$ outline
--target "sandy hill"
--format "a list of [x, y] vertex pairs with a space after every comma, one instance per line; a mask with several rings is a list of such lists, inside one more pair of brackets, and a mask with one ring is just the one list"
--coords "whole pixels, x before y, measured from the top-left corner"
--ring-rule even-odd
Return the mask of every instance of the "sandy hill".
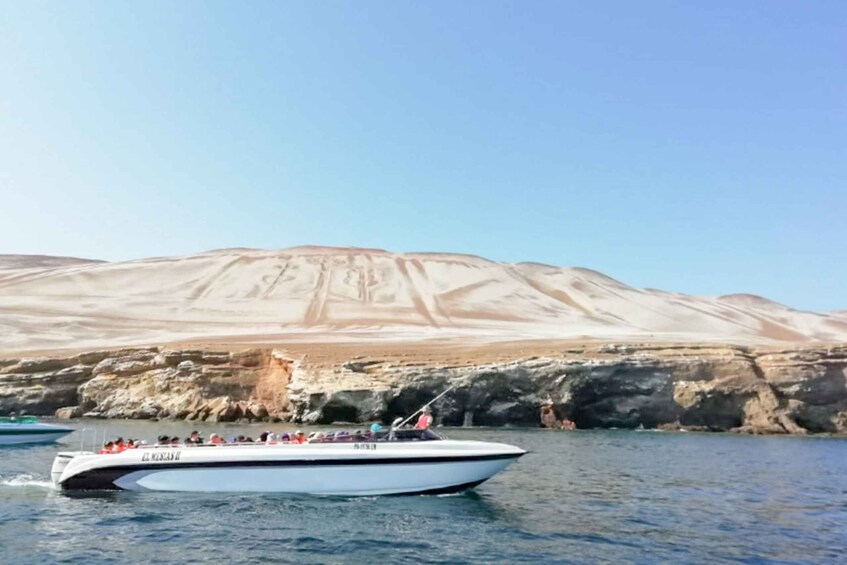
[[38, 255], [20, 255], [0, 254], [0, 270], [15, 269], [48, 268], [87, 264], [104, 263], [101, 261], [70, 257], [62, 257]]
[[748, 343], [779, 342], [847, 342], [847, 318], [841, 314], [804, 313], [753, 295], [732, 295], [712, 298], [630, 287], [595, 271], [530, 263], [507, 264], [468, 255], [428, 253], [401, 254], [369, 249], [304, 247], [279, 250], [226, 249], [188, 256], [108, 263], [62, 258], [0, 256], [0, 351], [73, 347], [92, 347], [225, 338], [264, 341], [281, 339], [345, 341], [360, 339], [395, 339], [450, 338], [485, 341], [525, 339], [697, 341]]

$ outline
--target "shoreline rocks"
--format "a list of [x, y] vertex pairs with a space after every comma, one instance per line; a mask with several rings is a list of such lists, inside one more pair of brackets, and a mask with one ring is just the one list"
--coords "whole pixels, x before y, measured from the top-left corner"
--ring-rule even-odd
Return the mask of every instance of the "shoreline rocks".
[[433, 406], [436, 422], [443, 425], [538, 426], [541, 405], [550, 401], [551, 418], [572, 420], [578, 428], [619, 428], [680, 429], [790, 434], [847, 433], [847, 345], [775, 349], [720, 345], [600, 344], [574, 347], [543, 356], [517, 355], [507, 359], [458, 365], [414, 362], [394, 363], [360, 355], [319, 363], [295, 352], [269, 348], [204, 350], [152, 347], [89, 352], [70, 356], [0, 360], [0, 415], [14, 411], [65, 418], [87, 417], [205, 421], [288, 421], [308, 423], [391, 421], [396, 416], [409, 414], [453, 384], [456, 388]]

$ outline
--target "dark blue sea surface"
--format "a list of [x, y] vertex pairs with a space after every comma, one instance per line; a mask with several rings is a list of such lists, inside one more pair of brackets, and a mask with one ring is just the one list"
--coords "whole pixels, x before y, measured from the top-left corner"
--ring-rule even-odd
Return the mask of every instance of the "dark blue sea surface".
[[[451, 438], [488, 440], [516, 444], [531, 452], [500, 475], [467, 494], [444, 496], [337, 498], [269, 494], [61, 493], [50, 486], [49, 470], [56, 451], [79, 448], [79, 431], [53, 445], [0, 448], [0, 564], [159, 562], [164, 563], [247, 562], [258, 563], [414, 563], [509, 562], [545, 563], [660, 562], [830, 563], [847, 561], [847, 440], [828, 438], [759, 437], [713, 434], [606, 431], [555, 432], [538, 430], [448, 429], [441, 432]], [[160, 433], [186, 435], [190, 428], [256, 436], [264, 429], [287, 430], [285, 425], [238, 426], [137, 422], [78, 422], [74, 426], [109, 430], [107, 435], [153, 439]]]

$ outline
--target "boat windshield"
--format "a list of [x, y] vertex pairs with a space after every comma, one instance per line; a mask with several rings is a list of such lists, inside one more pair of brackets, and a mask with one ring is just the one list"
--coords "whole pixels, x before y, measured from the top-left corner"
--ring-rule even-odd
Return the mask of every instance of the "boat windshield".
[[318, 443], [373, 442], [408, 442], [442, 440], [442, 438], [430, 429], [383, 429], [375, 433], [369, 432], [358, 434], [351, 434], [345, 433], [337, 434], [330, 432], [326, 435], [309, 439], [307, 443]]
[[430, 429], [397, 429], [393, 430], [381, 430], [375, 434], [375, 441], [424, 441], [441, 440], [442, 438]]
[[38, 423], [38, 418], [31, 416], [20, 416], [18, 417], [12, 416], [10, 417], [0, 417], [0, 424], [33, 424]]

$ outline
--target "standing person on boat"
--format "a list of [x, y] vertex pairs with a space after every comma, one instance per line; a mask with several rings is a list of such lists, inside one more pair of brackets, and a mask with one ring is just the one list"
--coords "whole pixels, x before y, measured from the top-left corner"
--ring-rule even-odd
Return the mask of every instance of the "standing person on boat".
[[414, 429], [428, 429], [432, 426], [433, 418], [429, 406], [425, 406], [422, 411], [422, 413], [418, 419]]

